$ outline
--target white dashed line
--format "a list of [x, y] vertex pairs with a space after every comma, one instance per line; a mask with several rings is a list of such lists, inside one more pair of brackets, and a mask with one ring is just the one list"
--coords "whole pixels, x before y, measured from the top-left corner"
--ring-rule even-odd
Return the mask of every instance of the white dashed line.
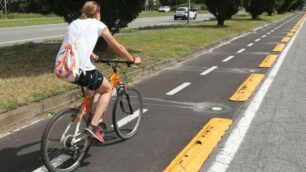
[[263, 35], [262, 38], [265, 38], [266, 36], [267, 35]]
[[255, 43], [251, 43], [246, 46], [250, 47], [254, 45], [254, 44]]
[[244, 49], [240, 49], [242, 50], [237, 51], [237, 53], [241, 53], [246, 50]]
[[213, 71], [214, 70], [218, 68], [218, 66], [212, 66], [212, 67], [201, 73], [200, 75], [206, 75]]
[[221, 62], [227, 62], [233, 58], [234, 58], [234, 56], [230, 56], [226, 58]]
[[192, 83], [187, 82], [185, 83], [184, 83], [172, 90], [165, 94], [168, 95], [173, 95], [177, 93], [185, 88], [191, 84]]
[[262, 39], [256, 39], [255, 42], [257, 42], [261, 40]]

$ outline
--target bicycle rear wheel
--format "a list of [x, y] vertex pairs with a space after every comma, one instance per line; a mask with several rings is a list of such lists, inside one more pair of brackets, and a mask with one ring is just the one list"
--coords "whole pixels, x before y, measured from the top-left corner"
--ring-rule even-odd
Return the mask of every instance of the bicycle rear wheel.
[[[124, 139], [128, 139], [134, 136], [136, 133], [139, 127], [143, 112], [142, 101], [140, 93], [135, 89], [131, 88], [131, 89], [127, 88], [127, 91], [123, 92], [123, 93], [118, 95], [115, 101], [113, 108], [113, 123], [115, 131], [120, 138]], [[130, 111], [132, 110], [133, 112]]]
[[79, 109], [70, 108], [72, 109], [67, 109], [60, 112], [55, 115], [48, 124], [44, 131], [42, 138], [41, 145], [41, 153], [45, 164], [48, 170], [52, 172], [67, 172], [75, 170], [80, 164], [80, 162], [83, 158], [90, 144], [90, 140], [88, 135], [83, 131], [87, 125], [87, 121], [83, 119], [79, 122], [73, 122], [73, 119], [80, 113]]

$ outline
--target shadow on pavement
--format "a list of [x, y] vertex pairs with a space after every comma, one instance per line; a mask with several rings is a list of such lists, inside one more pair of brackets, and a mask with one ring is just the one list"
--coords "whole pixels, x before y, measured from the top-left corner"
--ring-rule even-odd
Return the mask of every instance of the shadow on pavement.
[[40, 144], [40, 140], [32, 143], [26, 144], [20, 147], [13, 147], [7, 148], [0, 150], [0, 171], [3, 172], [28, 172], [32, 171], [36, 169], [42, 165], [42, 159], [40, 153], [40, 151], [36, 149], [35, 151], [27, 153], [23, 153], [23, 149], [29, 148], [33, 146], [37, 146], [37, 144]]

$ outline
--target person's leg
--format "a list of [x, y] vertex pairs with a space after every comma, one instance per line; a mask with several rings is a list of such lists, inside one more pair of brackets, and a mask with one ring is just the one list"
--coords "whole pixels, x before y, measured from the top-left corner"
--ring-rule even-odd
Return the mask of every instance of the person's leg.
[[107, 109], [108, 105], [109, 104], [112, 93], [112, 89], [111, 85], [107, 79], [105, 77], [102, 84], [98, 90], [95, 91], [100, 94], [101, 94], [96, 104], [96, 105], [93, 117], [91, 123], [94, 126], [98, 126], [98, 123], [99, 125], [101, 119], [104, 117], [104, 113]]

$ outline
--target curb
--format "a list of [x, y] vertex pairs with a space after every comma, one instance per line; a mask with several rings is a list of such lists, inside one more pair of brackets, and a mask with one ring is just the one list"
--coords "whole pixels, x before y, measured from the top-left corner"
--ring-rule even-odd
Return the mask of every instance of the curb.
[[[48, 98], [42, 101], [29, 104], [11, 111], [0, 114], [0, 138], [12, 133], [20, 128], [27, 126], [42, 120], [48, 118], [48, 113], [57, 111], [66, 107], [70, 107], [76, 105], [77, 101], [75, 101], [80, 95], [79, 89], [74, 89], [64, 93]], [[127, 74], [132, 77], [134, 81], [133, 82], [140, 79], [151, 75], [158, 71], [160, 71], [165, 68], [169, 67], [181, 62], [194, 58], [212, 51], [217, 48], [229, 42], [247, 35], [253, 32], [255, 30], [251, 28], [251, 30], [230, 36], [226, 38], [219, 40], [214, 43], [207, 45], [201, 49], [195, 50], [188, 55], [179, 58], [173, 59], [169, 59], [162, 61], [149, 65], [144, 68], [137, 69]], [[260, 29], [285, 19], [292, 16], [287, 17], [255, 28], [256, 29]]]

